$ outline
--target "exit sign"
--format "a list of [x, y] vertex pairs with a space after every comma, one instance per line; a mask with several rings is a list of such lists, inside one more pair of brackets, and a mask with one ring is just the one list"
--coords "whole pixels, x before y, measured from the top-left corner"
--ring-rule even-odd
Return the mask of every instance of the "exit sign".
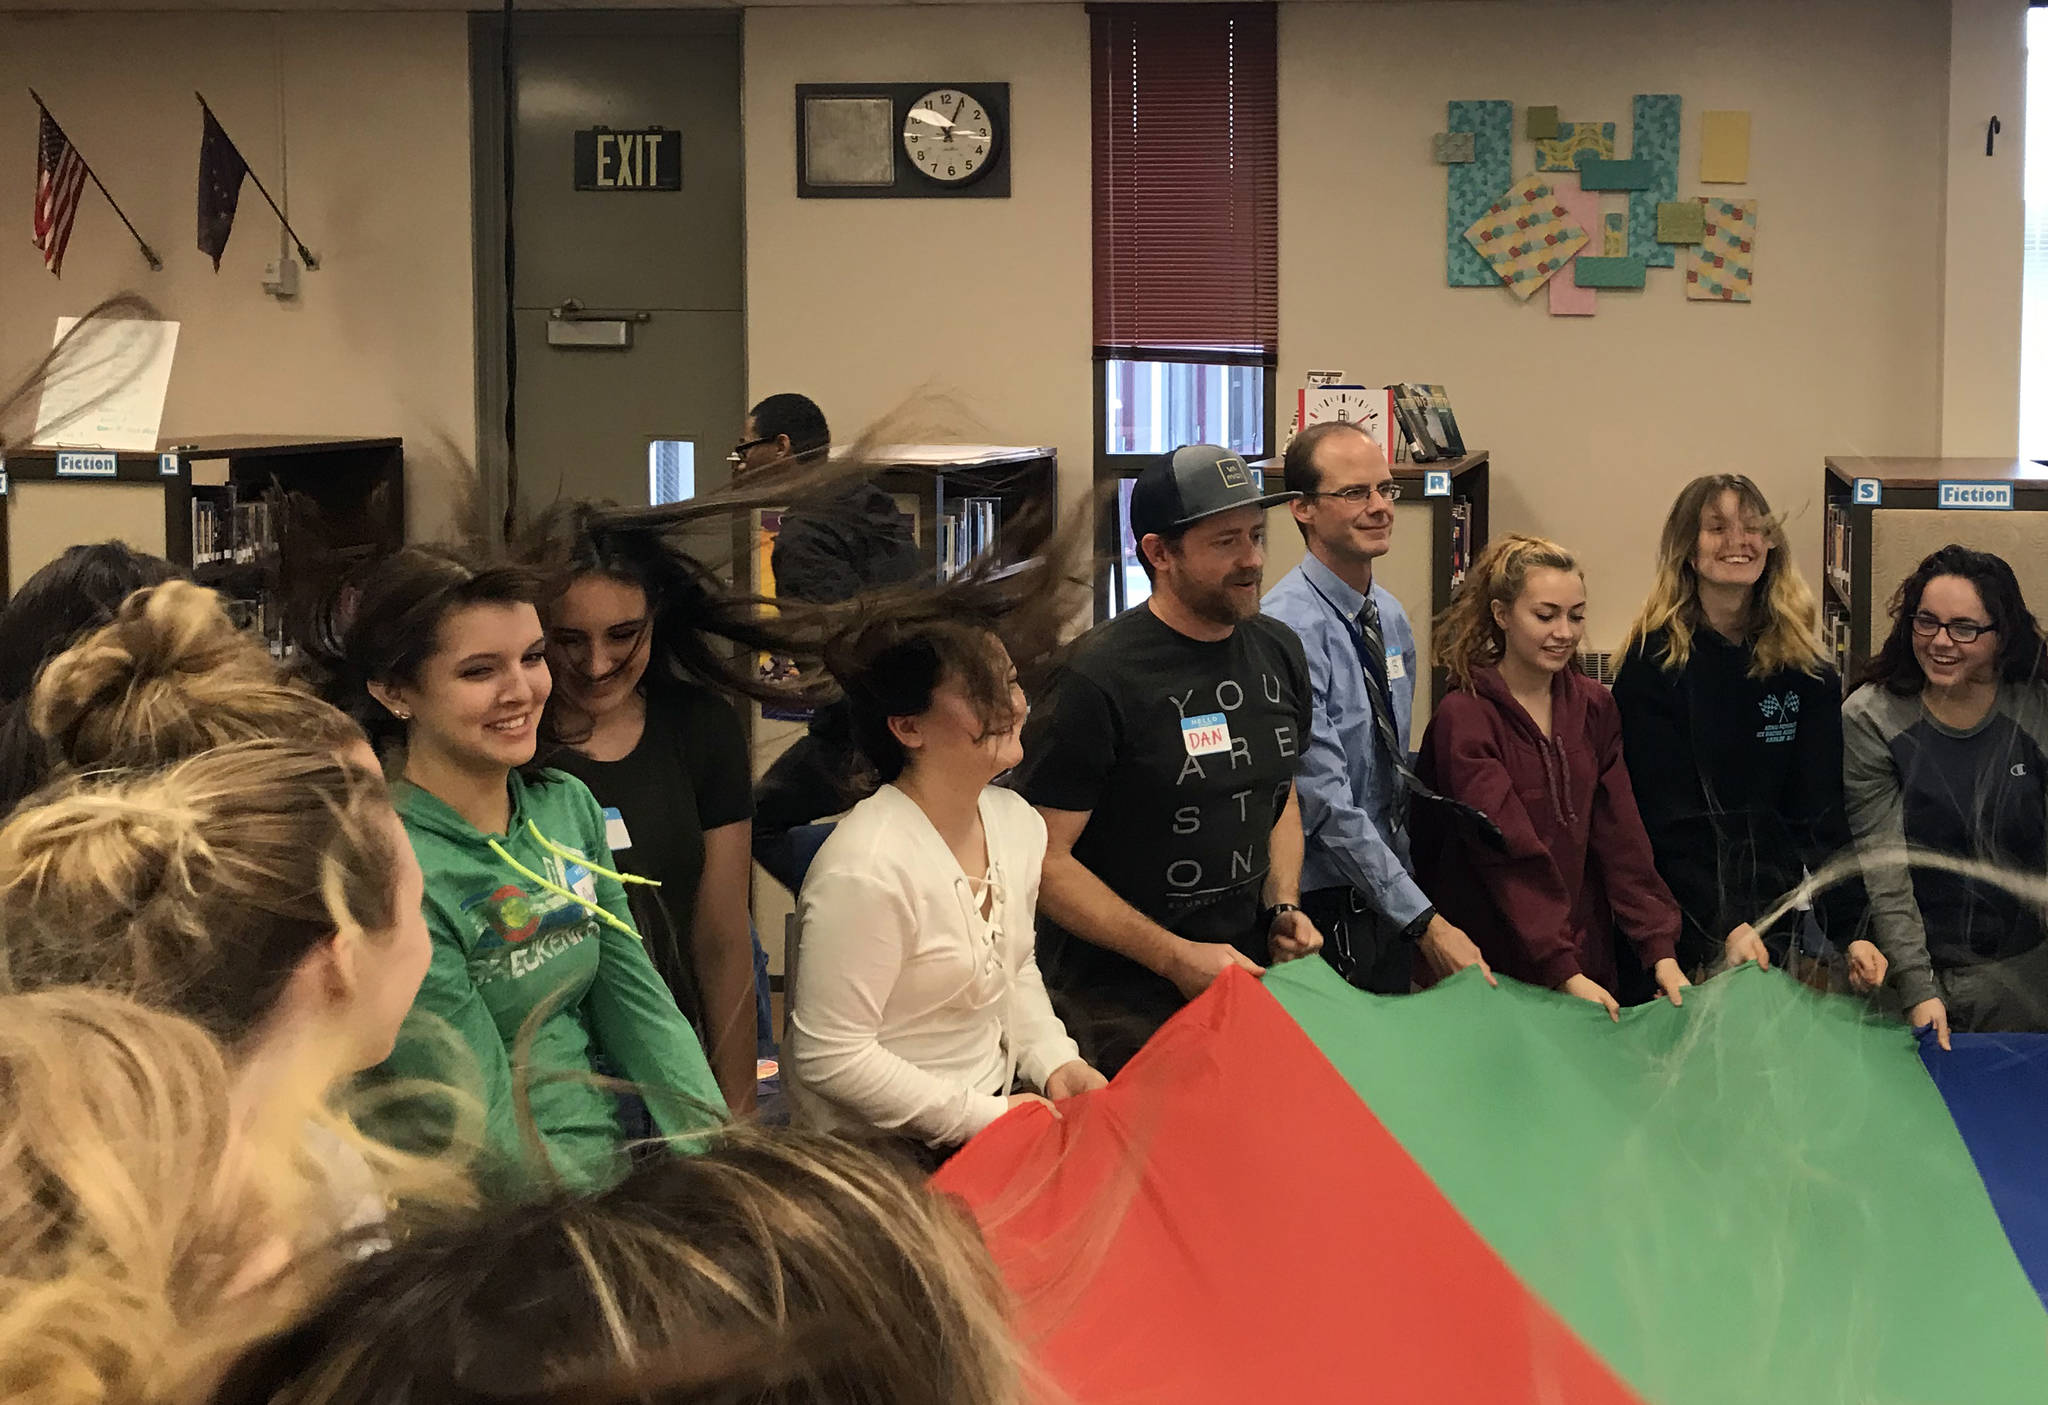
[[682, 155], [679, 131], [658, 127], [626, 131], [598, 127], [574, 132], [574, 188], [581, 191], [679, 191], [682, 187]]

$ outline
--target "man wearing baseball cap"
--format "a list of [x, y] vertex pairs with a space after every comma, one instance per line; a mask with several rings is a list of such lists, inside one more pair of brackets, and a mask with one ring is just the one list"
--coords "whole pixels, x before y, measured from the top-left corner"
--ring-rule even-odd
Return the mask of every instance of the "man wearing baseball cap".
[[1317, 952], [1323, 939], [1299, 908], [1303, 839], [1293, 778], [1307, 745], [1314, 698], [1302, 645], [1285, 625], [1259, 614], [1267, 509], [1297, 495], [1262, 492], [1243, 457], [1214, 445], [1193, 445], [1166, 456], [1139, 474], [1130, 499], [1130, 525], [1153, 595], [1082, 637], [1030, 716], [1024, 735], [1025, 758], [1013, 782], [1047, 821], [1048, 847], [1039, 894], [1041, 967], [1067, 1025], [1095, 1066], [1113, 1074], [1176, 1009], [1232, 965], [1258, 975], [1267, 964]]

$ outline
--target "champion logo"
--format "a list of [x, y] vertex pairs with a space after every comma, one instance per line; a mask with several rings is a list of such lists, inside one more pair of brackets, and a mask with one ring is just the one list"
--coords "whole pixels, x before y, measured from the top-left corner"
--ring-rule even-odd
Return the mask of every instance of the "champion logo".
[[2027, 775], [2027, 765], [2023, 762], [2012, 764], [2009, 774], [2013, 777], [2023, 777]]

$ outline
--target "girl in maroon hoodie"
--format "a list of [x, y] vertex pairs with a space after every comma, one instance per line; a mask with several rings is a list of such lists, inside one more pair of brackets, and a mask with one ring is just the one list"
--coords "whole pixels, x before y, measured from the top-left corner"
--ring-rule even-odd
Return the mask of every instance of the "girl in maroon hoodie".
[[1488, 546], [1435, 629], [1434, 652], [1454, 687], [1435, 711], [1419, 759], [1422, 778], [1448, 798], [1473, 806], [1497, 825], [1505, 844], [1480, 843], [1477, 834], [1453, 831], [1418, 846], [1422, 885], [1444, 918], [1470, 934], [1495, 970], [1603, 1005], [1618, 1020], [1616, 926], [1627, 937], [1660, 993], [1677, 1004], [1688, 982], [1675, 958], [1680, 912], [1657, 871], [1624, 765], [1619, 712], [1605, 689], [1576, 670], [1587, 596], [1577, 562], [1565, 548], [1538, 538], [1511, 534]]

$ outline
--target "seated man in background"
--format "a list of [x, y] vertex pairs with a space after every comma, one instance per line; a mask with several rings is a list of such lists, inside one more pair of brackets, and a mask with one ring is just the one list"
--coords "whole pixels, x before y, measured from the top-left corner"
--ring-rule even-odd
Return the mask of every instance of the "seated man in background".
[[[902, 583], [917, 574], [918, 551], [911, 524], [887, 492], [867, 480], [854, 480], [790, 505], [782, 514], [770, 561], [777, 597], [815, 605], [845, 601], [872, 587]], [[873, 789], [854, 781], [865, 770], [853, 743], [844, 703], [835, 701], [816, 709], [808, 729], [770, 768], [756, 787], [753, 838], [755, 860], [794, 894], [823, 834], [806, 843], [790, 832], [847, 810]], [[731, 454], [735, 482], [777, 463], [824, 464], [831, 442], [827, 419], [814, 401], [800, 394], [782, 393], [763, 398], [748, 414], [744, 439]]]

